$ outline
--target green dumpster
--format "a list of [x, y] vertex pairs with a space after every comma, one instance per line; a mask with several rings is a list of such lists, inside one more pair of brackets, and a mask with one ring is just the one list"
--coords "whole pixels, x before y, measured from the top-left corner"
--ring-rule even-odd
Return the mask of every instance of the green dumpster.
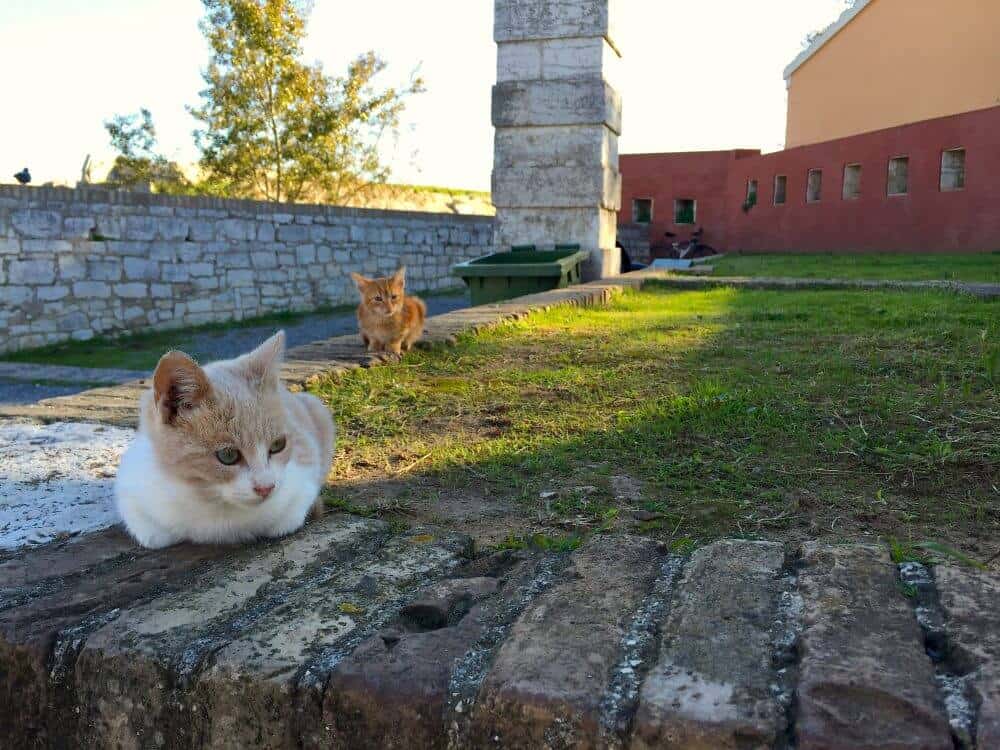
[[472, 306], [491, 303], [571, 285], [581, 281], [582, 264], [590, 257], [588, 253], [579, 249], [579, 245], [557, 245], [555, 251], [536, 251], [533, 246], [516, 246], [509, 252], [497, 253], [454, 265], [452, 269], [453, 275], [462, 278], [470, 290]]

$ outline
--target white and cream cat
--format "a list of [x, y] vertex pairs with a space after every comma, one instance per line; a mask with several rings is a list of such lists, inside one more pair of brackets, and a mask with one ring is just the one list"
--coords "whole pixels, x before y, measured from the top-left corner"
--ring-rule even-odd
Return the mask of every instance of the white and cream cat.
[[183, 541], [206, 543], [231, 543], [285, 535], [301, 527], [311, 510], [317, 517], [323, 511], [318, 495], [331, 466], [335, 441], [335, 426], [329, 410], [315, 396], [289, 393], [278, 377], [284, 353], [284, 332], [278, 333], [248, 355], [199, 367], [189, 356], [175, 350], [163, 355], [154, 373], [152, 388], [141, 396], [139, 433], [122, 458], [115, 485], [116, 507], [129, 533], [144, 547], [159, 548]]

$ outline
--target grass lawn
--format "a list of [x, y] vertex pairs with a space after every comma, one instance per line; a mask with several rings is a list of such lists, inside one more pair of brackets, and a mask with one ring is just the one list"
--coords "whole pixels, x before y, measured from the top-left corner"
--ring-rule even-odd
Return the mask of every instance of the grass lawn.
[[783, 292], [743, 290], [673, 291], [651, 284], [643, 293], [628, 292], [608, 307], [557, 309], [461, 339], [456, 347], [412, 354], [401, 364], [348, 373], [313, 386], [335, 413], [342, 433], [327, 503], [388, 516], [397, 522], [434, 521], [472, 532], [486, 543], [518, 547], [532, 537], [541, 545], [574, 546], [585, 534], [629, 532], [653, 535], [681, 549], [720, 536], [790, 539], [896, 539], [901, 547], [926, 540], [946, 544], [984, 560], [1000, 552], [1000, 303], [948, 293], [821, 291]]
[[971, 255], [875, 254], [871, 255], [829, 254], [788, 254], [732, 255], [712, 262], [717, 276], [750, 276], [816, 278], [911, 280], [949, 280], [1000, 283], [1000, 252]]

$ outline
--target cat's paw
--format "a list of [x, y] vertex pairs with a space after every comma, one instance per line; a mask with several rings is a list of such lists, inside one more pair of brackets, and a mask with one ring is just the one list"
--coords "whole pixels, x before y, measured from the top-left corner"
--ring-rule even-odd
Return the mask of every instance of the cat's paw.
[[136, 529], [128, 528], [130, 534], [140, 546], [149, 549], [160, 549], [168, 547], [183, 541], [175, 535], [159, 530], [150, 528], [144, 529]]

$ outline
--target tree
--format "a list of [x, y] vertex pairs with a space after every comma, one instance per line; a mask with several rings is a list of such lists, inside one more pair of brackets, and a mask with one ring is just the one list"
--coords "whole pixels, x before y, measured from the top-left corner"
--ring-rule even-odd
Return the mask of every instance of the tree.
[[328, 77], [319, 64], [307, 65], [302, 60], [302, 41], [311, 4], [305, 0], [203, 0], [206, 11], [201, 27], [213, 51], [203, 77], [207, 87], [201, 92], [202, 106], [190, 110], [203, 126], [195, 132], [204, 179], [232, 196], [259, 197], [276, 202], [309, 199], [341, 203], [368, 184], [386, 181], [390, 172], [379, 156], [379, 143], [384, 134], [396, 131], [407, 97], [423, 90], [422, 81], [414, 76], [406, 88], [377, 88], [374, 81], [386, 64], [371, 51], [357, 58], [342, 77]]
[[149, 109], [142, 108], [137, 114], [117, 115], [104, 123], [113, 147], [118, 153], [106, 180], [110, 184], [129, 188], [148, 187], [156, 192], [175, 193], [190, 192], [191, 186], [178, 166], [156, 152], [157, 135]]

